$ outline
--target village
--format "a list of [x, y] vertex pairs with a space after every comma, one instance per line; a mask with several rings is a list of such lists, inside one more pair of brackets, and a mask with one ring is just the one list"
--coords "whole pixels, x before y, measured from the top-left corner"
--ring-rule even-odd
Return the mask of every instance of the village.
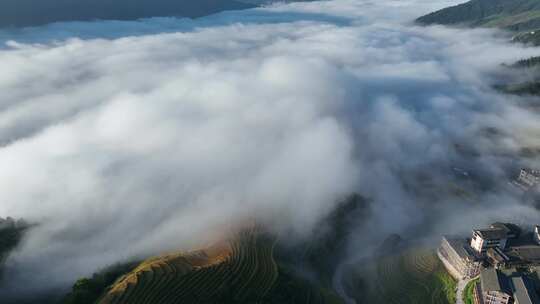
[[444, 236], [440, 246], [437, 251], [438, 256], [449, 273], [460, 282], [473, 282], [473, 295], [475, 304], [533, 304], [540, 303], [540, 298], [537, 291], [540, 286], [540, 280], [538, 276], [540, 269], [540, 226], [535, 226], [529, 229], [510, 223], [494, 223], [486, 228], [473, 230], [471, 238], [464, 238]]
[[[458, 290], [457, 300], [460, 304], [468, 291], [472, 289], [472, 298], [475, 304], [540, 304], [540, 297], [538, 292], [540, 288], [540, 225], [520, 226], [516, 224], [496, 222], [485, 228], [473, 230], [470, 238], [450, 236], [443, 236], [437, 255], [447, 270], [458, 282]], [[535, 195], [540, 193], [540, 170], [528, 169], [521, 169], [518, 175], [509, 184], [523, 193]], [[472, 284], [470, 289], [465, 288], [468, 284]]]

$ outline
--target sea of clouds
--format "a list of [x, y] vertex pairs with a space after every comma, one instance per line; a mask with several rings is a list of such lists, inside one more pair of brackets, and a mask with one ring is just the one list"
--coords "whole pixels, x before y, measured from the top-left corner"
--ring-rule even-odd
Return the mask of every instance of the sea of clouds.
[[[392, 232], [406, 233], [437, 218], [436, 232], [465, 232], [475, 223], [487, 223], [493, 219], [526, 221], [540, 216], [537, 210], [521, 203], [503, 187], [507, 180], [507, 169], [517, 164], [514, 156], [526, 147], [539, 148], [540, 120], [537, 113], [521, 105], [523, 98], [502, 95], [491, 89], [505, 69], [501, 64], [538, 54], [538, 49], [508, 43], [508, 35], [487, 29], [468, 30], [413, 25], [413, 20], [420, 15], [459, 2], [451, 0], [336, 0], [284, 5], [220, 14], [195, 20], [160, 18], [129, 22], [58, 23], [43, 27], [0, 31], [0, 216], [21, 217], [40, 224], [28, 233], [23, 243], [6, 262], [11, 284], [0, 287], [0, 295], [27, 295], [30, 289], [38, 292], [69, 287], [77, 277], [89, 275], [98, 269], [123, 260], [181, 248], [188, 249], [208, 239], [215, 229], [251, 219], [266, 223], [279, 233], [287, 233], [292, 240], [308, 237], [315, 226], [346, 196], [354, 191], [372, 199], [372, 216], [358, 225], [366, 235], [355, 235], [362, 243]], [[489, 177], [489, 191], [480, 191], [475, 204], [444, 193], [444, 187], [455, 180], [452, 169], [458, 167]], [[467, 158], [458, 146], [475, 152]], [[486, 136], [486, 130], [497, 130], [497, 136]], [[526, 159], [528, 166], [538, 164], [535, 158]]]

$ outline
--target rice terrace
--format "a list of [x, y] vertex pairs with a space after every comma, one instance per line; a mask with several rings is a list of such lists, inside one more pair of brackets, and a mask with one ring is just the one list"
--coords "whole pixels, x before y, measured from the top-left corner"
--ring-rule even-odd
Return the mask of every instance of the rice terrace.
[[[342, 304], [337, 295], [325, 290], [316, 288], [310, 284], [292, 276], [286, 269], [280, 269], [273, 256], [276, 239], [258, 228], [249, 228], [236, 233], [227, 241], [223, 241], [202, 250], [164, 255], [143, 261], [128, 272], [119, 276], [111, 286], [106, 288], [101, 297], [95, 298], [97, 294], [91, 295], [92, 280], [99, 280], [99, 273], [91, 279], [82, 279], [80, 283], [75, 285], [73, 290], [66, 299], [66, 303], [90, 303], [109, 304], [164, 303], [264, 303], [272, 304], [283, 303]], [[90, 295], [96, 299], [83, 298]]]
[[[417, 248], [419, 249], [408, 249], [401, 253], [389, 255], [374, 259], [360, 262], [349, 275], [354, 277], [350, 280], [349, 293], [359, 303], [417, 304], [424, 303], [449, 304], [455, 303], [456, 291], [456, 280], [448, 274], [432, 249]], [[369, 280], [361, 278], [369, 278]]]

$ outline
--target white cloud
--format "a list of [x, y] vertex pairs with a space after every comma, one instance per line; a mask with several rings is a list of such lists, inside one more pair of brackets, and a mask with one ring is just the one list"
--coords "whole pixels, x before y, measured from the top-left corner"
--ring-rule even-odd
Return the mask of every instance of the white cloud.
[[[454, 162], [467, 162], [453, 148], [456, 142], [468, 144], [481, 153], [481, 161], [492, 160], [493, 171], [502, 172], [508, 158], [494, 158], [492, 142], [477, 139], [480, 130], [488, 125], [506, 130], [506, 142], [511, 142], [514, 150], [531, 144], [540, 130], [538, 115], [516, 107], [509, 97], [499, 95], [490, 88], [500, 64], [534, 54], [534, 50], [511, 45], [490, 30], [456, 30], [439, 27], [423, 28], [409, 24], [416, 16], [456, 1], [367, 1], [337, 0], [329, 2], [301, 3], [240, 12], [230, 12], [197, 20], [152, 19], [139, 22], [74, 23], [0, 33], [6, 43], [0, 54], [0, 92], [0, 141], [5, 145], [0, 150], [0, 213], [40, 222], [9, 261], [8, 268], [37, 289], [68, 285], [76, 278], [124, 258], [191, 246], [217, 226], [253, 217], [273, 224], [275, 230], [292, 232], [297, 236], [307, 235], [320, 218], [329, 212], [339, 198], [355, 190], [374, 198], [377, 231], [384, 233], [411, 227], [425, 220], [426, 202], [413, 196], [402, 180], [404, 174], [429, 170], [435, 175]], [[430, 203], [434, 206], [448, 206], [446, 196]], [[79, 30], [83, 39], [68, 38]], [[451, 177], [437, 175], [432, 178], [445, 180]]]

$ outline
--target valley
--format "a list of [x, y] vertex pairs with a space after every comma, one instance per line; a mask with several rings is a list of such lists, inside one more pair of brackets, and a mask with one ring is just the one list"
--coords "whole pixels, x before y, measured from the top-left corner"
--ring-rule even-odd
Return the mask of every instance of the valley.
[[[533, 286], [530, 290], [540, 291], [534, 264], [522, 257], [538, 248], [530, 227], [540, 215], [540, 35], [540, 0], [474, 0], [442, 9], [449, 1], [386, 0], [378, 2], [358, 0], [302, 1], [225, 0], [180, 1], [103, 1], [73, 3], [63, 0], [6, 0], [0, 4], [0, 63], [7, 68], [0, 78], [0, 142], [0, 182], [4, 187], [0, 215], [22, 216], [30, 221], [0, 218], [0, 304], [435, 304], [474, 303], [475, 289], [495, 275]], [[471, 233], [500, 234], [500, 222], [526, 228], [526, 244], [503, 246], [497, 251], [462, 257]], [[521, 263], [511, 274], [496, 268], [506, 255]], [[485, 237], [487, 245], [500, 239]]]

